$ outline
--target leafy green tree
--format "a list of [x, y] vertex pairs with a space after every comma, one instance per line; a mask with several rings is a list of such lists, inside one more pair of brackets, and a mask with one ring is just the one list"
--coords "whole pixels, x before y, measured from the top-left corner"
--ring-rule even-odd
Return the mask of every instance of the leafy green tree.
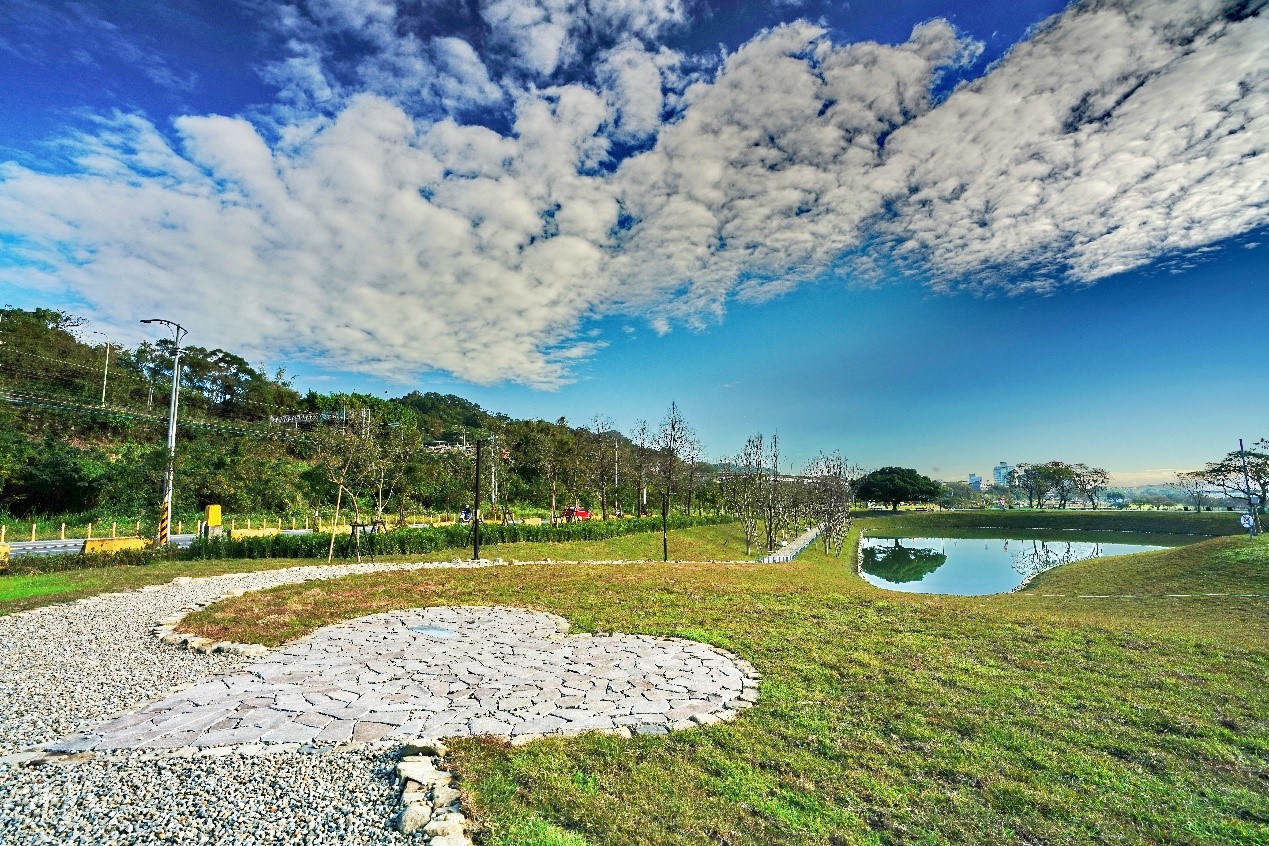
[[932, 502], [939, 496], [942, 490], [940, 483], [919, 473], [915, 469], [895, 467], [883, 467], [866, 475], [860, 483], [857, 493], [859, 499], [886, 503], [896, 512], [901, 502]]
[[1099, 494], [1109, 482], [1109, 475], [1107, 471], [1101, 468], [1089, 467], [1081, 462], [1071, 466], [1074, 476], [1074, 487], [1093, 509], [1097, 509]]

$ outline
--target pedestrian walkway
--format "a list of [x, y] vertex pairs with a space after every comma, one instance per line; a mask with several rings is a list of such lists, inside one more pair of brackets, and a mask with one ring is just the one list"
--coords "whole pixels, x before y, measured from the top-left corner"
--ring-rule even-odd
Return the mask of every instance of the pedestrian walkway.
[[783, 563], [791, 561], [807, 547], [818, 538], [822, 530], [822, 526], [817, 525], [807, 530], [800, 535], [791, 543], [760, 559], [761, 563]]

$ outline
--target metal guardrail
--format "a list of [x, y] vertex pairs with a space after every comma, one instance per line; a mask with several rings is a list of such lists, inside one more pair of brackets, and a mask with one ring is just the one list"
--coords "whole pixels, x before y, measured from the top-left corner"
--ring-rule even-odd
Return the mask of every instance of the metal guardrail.
[[823, 525], [817, 525], [798, 536], [792, 543], [760, 559], [760, 563], [786, 563], [791, 561], [801, 552], [818, 538], [822, 531]]

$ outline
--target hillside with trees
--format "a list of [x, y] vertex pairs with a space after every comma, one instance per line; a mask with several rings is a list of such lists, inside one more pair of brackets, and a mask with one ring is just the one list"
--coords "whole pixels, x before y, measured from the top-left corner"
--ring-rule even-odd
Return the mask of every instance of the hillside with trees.
[[[602, 414], [584, 424], [512, 419], [457, 396], [414, 391], [391, 400], [358, 393], [299, 393], [281, 369], [271, 375], [230, 351], [182, 346], [174, 514], [192, 524], [207, 504], [219, 504], [230, 514], [329, 520], [336, 511], [357, 522], [401, 523], [418, 514], [454, 515], [473, 502], [476, 441], [485, 444], [481, 483], [484, 520], [590, 511], [598, 517], [730, 513], [764, 529], [761, 546], [771, 549], [809, 520], [826, 524], [825, 546], [840, 552], [854, 495], [843, 460], [822, 456], [800, 477], [782, 476], [776, 438], [747, 458], [709, 463], [691, 426], [673, 402], [658, 425], [638, 420], [627, 436]], [[161, 495], [174, 345], [169, 339], [122, 348], [63, 311], [0, 309], [0, 519], [86, 521], [153, 519]]]

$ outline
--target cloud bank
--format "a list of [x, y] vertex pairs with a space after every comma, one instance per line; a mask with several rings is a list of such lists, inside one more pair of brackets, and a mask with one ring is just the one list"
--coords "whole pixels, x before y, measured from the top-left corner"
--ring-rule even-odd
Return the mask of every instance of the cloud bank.
[[1082, 3], [1040, 26], [985, 74], [936, 103], [930, 93], [942, 71], [973, 61], [979, 48], [941, 19], [919, 25], [904, 44], [834, 43], [823, 28], [803, 21], [763, 32], [720, 61], [681, 55], [659, 42], [690, 22], [690, 6], [677, 0], [482, 0], [472, 19], [446, 29], [438, 2], [311, 0], [269, 9], [270, 24], [286, 43], [280, 58], [263, 71], [279, 88], [277, 104], [239, 117], [180, 116], [168, 128], [136, 114], [112, 114], [59, 144], [72, 168], [0, 167], [0, 281], [7, 285], [71, 293], [105, 323], [128, 325], [139, 312], [189, 315], [182, 322], [212, 328], [216, 344], [403, 379], [436, 369], [481, 384], [507, 380], [548, 388], [567, 382], [577, 362], [597, 350], [587, 321], [617, 313], [643, 315], [660, 329], [715, 321], [733, 298], [762, 300], [829, 273], [870, 279], [881, 266], [919, 275], [937, 287], [1011, 292], [1087, 283], [1265, 225], [1269, 216], [1269, 27], [1260, 4], [1154, 0]]

